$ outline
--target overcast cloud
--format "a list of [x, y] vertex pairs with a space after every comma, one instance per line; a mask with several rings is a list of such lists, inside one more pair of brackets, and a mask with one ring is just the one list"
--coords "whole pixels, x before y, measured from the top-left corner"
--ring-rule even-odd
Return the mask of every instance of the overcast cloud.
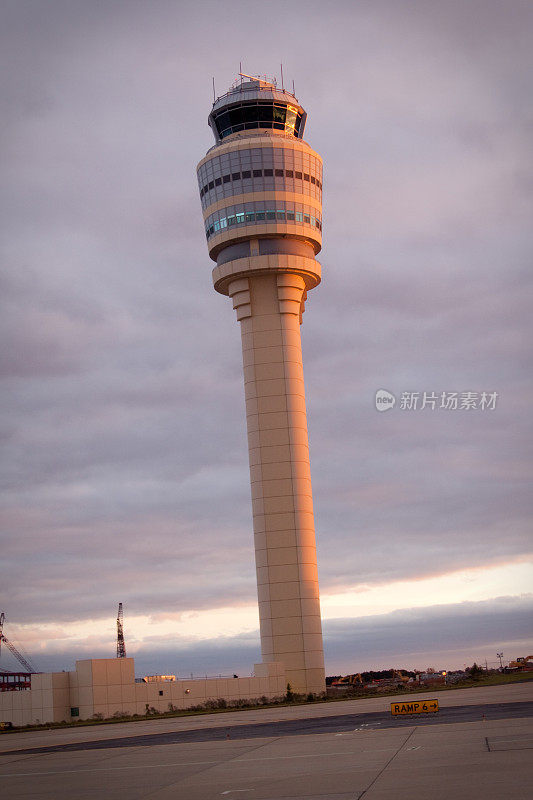
[[[324, 624], [324, 640], [326, 660], [330, 674], [346, 674], [353, 670], [382, 669], [401, 666], [405, 668], [462, 668], [476, 661], [493, 666], [500, 666], [495, 654], [503, 650], [506, 661], [513, 659], [513, 653], [524, 652], [531, 640], [531, 619], [533, 612], [533, 594], [516, 597], [500, 597], [487, 601], [433, 606], [428, 608], [402, 609], [386, 614], [348, 619], [326, 620]], [[254, 663], [260, 660], [260, 644], [258, 631], [195, 642], [171, 635], [167, 637], [144, 636], [142, 643], [136, 639], [136, 632], [131, 626], [125, 630], [130, 655], [135, 657], [136, 670], [138, 674], [171, 673], [185, 678], [190, 674], [250, 674]], [[59, 641], [55, 647], [45, 644], [36, 655], [42, 670], [72, 669], [76, 658], [108, 657], [113, 645], [113, 639], [101, 642], [95, 637], [65, 645]], [[6, 663], [14, 663], [6, 657]]]
[[[134, 614], [162, 614], [254, 603], [255, 585], [239, 331], [229, 301], [213, 292], [194, 167], [213, 143], [206, 121], [212, 102], [211, 75], [222, 95], [239, 71], [279, 73], [279, 62], [309, 115], [305, 138], [325, 159], [323, 284], [309, 295], [302, 330], [321, 589], [327, 592], [521, 560], [531, 553], [531, 405], [532, 201], [531, 4], [517, 0], [457, 2], [353, 2], [297, 5], [234, 2], [227, 14], [218, 3], [4, 0], [1, 13], [2, 229], [3, 518], [0, 604], [13, 627], [114, 617], [119, 599]], [[340, 620], [325, 627], [329, 663], [346, 663], [345, 631], [360, 637], [362, 669], [374, 658], [461, 650], [472, 639], [476, 614], [465, 624], [460, 606], [450, 599], [445, 621], [428, 607], [416, 621], [404, 609], [382, 621]], [[374, 393], [378, 390], [498, 392], [495, 411], [375, 411]], [[246, 646], [235, 642], [151, 644], [162, 657], [187, 654], [187, 670], [204, 669], [210, 651], [226, 663], [258, 660], [257, 638], [249, 634]], [[487, 611], [479, 645], [526, 639], [522, 600], [505, 604], [505, 620]], [[389, 622], [410, 633], [408, 650], [390, 639]], [[141, 648], [137, 657], [157, 670], [158, 657]], [[447, 636], [431, 637], [440, 619]]]

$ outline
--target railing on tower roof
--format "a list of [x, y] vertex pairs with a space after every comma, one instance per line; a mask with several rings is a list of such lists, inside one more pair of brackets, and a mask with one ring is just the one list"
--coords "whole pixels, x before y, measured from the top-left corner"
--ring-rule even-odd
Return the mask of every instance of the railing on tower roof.
[[243, 85], [243, 77], [258, 84], [254, 89], [259, 90], [273, 90], [291, 96], [297, 101], [295, 93], [285, 88], [278, 88], [276, 78], [268, 80], [266, 76], [251, 76], [239, 71], [238, 76], [228, 91], [220, 96], [217, 96], [212, 105], [214, 105], [224, 98], [242, 91], [250, 91], [250, 87], [248, 81]]

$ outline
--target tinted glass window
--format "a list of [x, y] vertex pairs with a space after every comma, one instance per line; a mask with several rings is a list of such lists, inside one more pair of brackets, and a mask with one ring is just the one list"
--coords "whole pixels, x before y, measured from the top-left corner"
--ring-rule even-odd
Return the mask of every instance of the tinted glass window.
[[294, 107], [277, 104], [267, 101], [258, 102], [234, 106], [216, 115], [215, 122], [218, 132], [221, 138], [244, 128], [276, 128], [298, 136], [301, 120], [301, 116]]
[[296, 124], [297, 113], [295, 109], [289, 106], [286, 113], [285, 130], [288, 133], [294, 133]]
[[219, 133], [230, 126], [229, 112], [225, 112], [216, 117], [216, 122]]
[[321, 230], [323, 226], [315, 211], [305, 207], [296, 212], [291, 203], [288, 208], [282, 207], [285, 205], [282, 201], [276, 209], [269, 208], [265, 211], [262, 202], [257, 202], [242, 205], [239, 210], [232, 207], [216, 212], [207, 219], [205, 225], [206, 234], [208, 238], [215, 233], [231, 228], [268, 221], [270, 224], [278, 222], [288, 222], [309, 225]]
[[285, 124], [286, 110], [286, 106], [276, 106], [275, 104], [273, 111], [273, 121], [280, 123]]
[[235, 126], [244, 123], [245, 119], [243, 117], [242, 111], [242, 107], [237, 107], [229, 110], [229, 117], [231, 126]]
[[267, 121], [272, 122], [273, 118], [273, 106], [269, 104], [265, 105], [258, 105], [257, 110], [257, 119], [260, 121]]

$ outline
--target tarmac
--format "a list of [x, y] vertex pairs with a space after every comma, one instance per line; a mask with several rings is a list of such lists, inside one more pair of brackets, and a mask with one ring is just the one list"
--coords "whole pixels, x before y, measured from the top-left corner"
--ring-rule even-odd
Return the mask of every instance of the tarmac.
[[325, 705], [307, 705], [69, 729], [5, 734], [0, 737], [0, 783], [3, 797], [30, 800], [74, 798], [117, 798], [121, 800], [224, 800], [361, 800], [478, 800], [531, 800], [533, 780], [533, 686], [527, 683], [414, 695], [416, 699], [437, 697], [443, 714], [390, 718], [392, 697], [342, 701]]

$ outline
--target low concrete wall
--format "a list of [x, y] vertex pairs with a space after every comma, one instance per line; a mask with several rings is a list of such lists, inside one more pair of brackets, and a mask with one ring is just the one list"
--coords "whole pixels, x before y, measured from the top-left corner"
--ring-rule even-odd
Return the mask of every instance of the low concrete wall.
[[0, 721], [9, 721], [16, 726], [31, 724], [89, 719], [97, 714], [105, 718], [120, 714], [143, 714], [152, 709], [163, 712], [173, 709], [183, 709], [220, 699], [231, 701], [264, 697], [271, 699], [282, 696], [286, 690], [286, 678], [283, 665], [275, 662], [255, 665], [254, 676], [245, 678], [219, 678], [136, 683], [134, 675], [134, 658], [119, 659], [91, 659], [76, 662], [76, 669], [71, 672], [33, 674], [31, 690], [0, 693]]
[[45, 673], [32, 675], [31, 689], [11, 692], [0, 692], [0, 721], [11, 721], [13, 725], [19, 726], [34, 722], [40, 723], [49, 722], [59, 722], [70, 717], [69, 692], [69, 673], [63, 672], [59, 673]]

